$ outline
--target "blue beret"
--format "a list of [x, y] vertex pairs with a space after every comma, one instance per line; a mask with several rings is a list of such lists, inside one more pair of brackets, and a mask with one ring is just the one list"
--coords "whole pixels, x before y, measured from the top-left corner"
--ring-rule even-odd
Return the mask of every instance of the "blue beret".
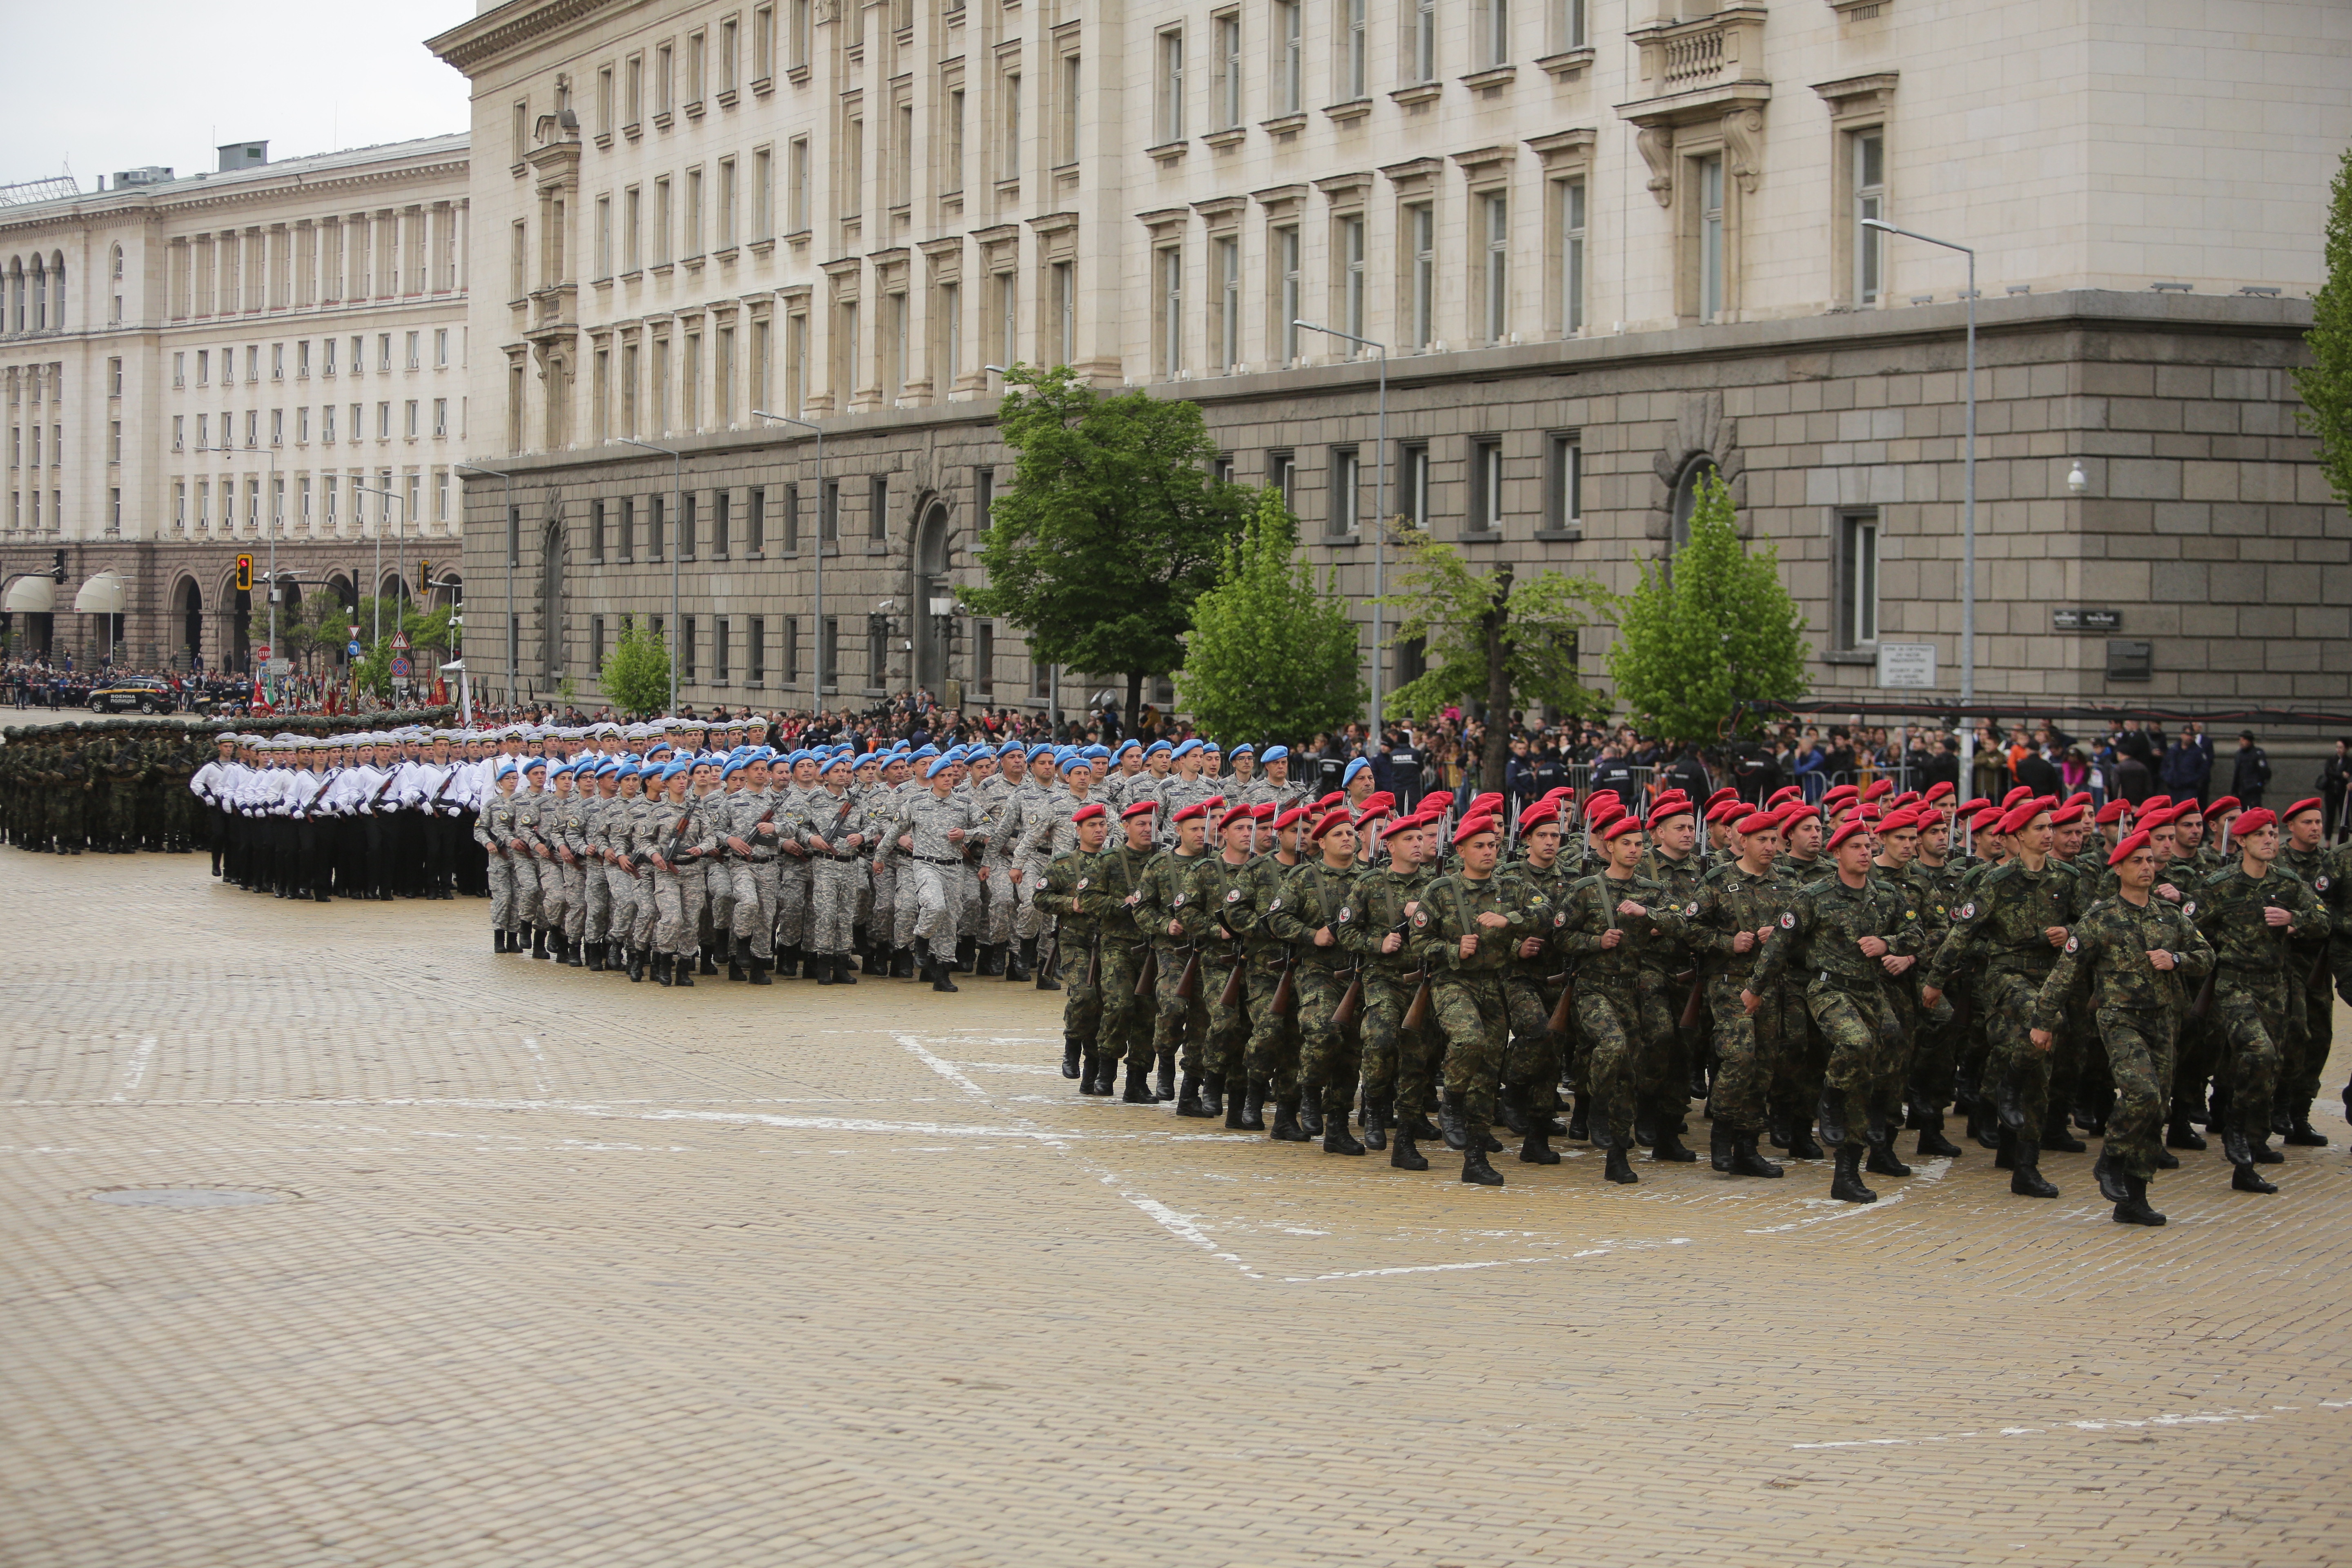
[[1277, 744], [1267, 747], [1260, 755], [1258, 760], [1262, 763], [1270, 764], [1275, 762], [1287, 760], [1289, 754], [1286, 746]]
[[1246, 754], [1255, 755], [1255, 749], [1252, 743], [1244, 742], [1238, 743], [1232, 748], [1228, 755], [1235, 758]]
[[828, 773], [837, 768], [846, 768], [852, 766], [852, 759], [843, 754], [835, 754], [824, 763], [821, 772]]
[[660, 772], [660, 777], [665, 783], [673, 778], [688, 773], [690, 764], [683, 761], [673, 761], [663, 767]]
[[513, 775], [520, 771], [512, 759], [501, 759], [496, 767], [495, 777], [502, 778]]
[[1173, 749], [1173, 755], [1176, 760], [1181, 760], [1184, 757], [1202, 749], [1202, 742], [1196, 739], [1189, 739]]
[[748, 765], [748, 760], [740, 757], [730, 757], [723, 763], [721, 769], [722, 778], [730, 777]]
[[534, 770], [544, 770], [548, 765], [547, 758], [540, 757], [530, 757], [522, 760], [521, 766], [524, 772]]
[[935, 758], [940, 754], [939, 750], [935, 745], [926, 742], [923, 746], [916, 750], [912, 754], [914, 759], [919, 761]]
[[1117, 756], [1122, 756], [1130, 750], [1141, 751], [1141, 743], [1139, 739], [1130, 737], [1121, 742], [1113, 754]]
[[1036, 742], [1029, 745], [1026, 749], [1025, 755], [1027, 760], [1033, 763], [1039, 756], [1051, 752], [1052, 748], [1048, 743]]
[[1368, 759], [1359, 756], [1349, 763], [1343, 772], [1342, 783], [1343, 786], [1363, 772], [1370, 768], [1371, 764]]
[[1081, 752], [1073, 752], [1062, 759], [1058, 766], [1062, 773], [1066, 773], [1079, 767], [1087, 767], [1091, 772], [1092, 761]]
[[1163, 740], [1154, 742], [1146, 750], [1146, 757], [1165, 752], [1172, 752], [1173, 748], [1171, 742]]
[[952, 765], [950, 759], [943, 755], [932, 758], [926, 770], [925, 776], [927, 780], [937, 776]]

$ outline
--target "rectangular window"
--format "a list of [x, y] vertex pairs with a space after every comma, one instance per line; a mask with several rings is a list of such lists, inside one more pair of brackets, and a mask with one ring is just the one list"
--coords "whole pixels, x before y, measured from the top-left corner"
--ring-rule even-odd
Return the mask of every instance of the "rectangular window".
[[763, 616], [748, 617], [745, 652], [748, 669], [748, 684], [754, 687], [764, 686], [766, 672], [766, 624]]
[[1476, 36], [1476, 61], [1480, 69], [1507, 64], [1511, 58], [1509, 0], [1474, 0], [1474, 21]]
[[1840, 647], [1855, 648], [1873, 644], [1877, 640], [1878, 580], [1878, 514], [1872, 510], [1842, 514], [1839, 520], [1837, 635]]
[[1500, 343], [1508, 332], [1508, 203], [1507, 195], [1490, 192], [1480, 198], [1484, 227], [1485, 267], [1483, 271], [1486, 341]]
[[1276, 276], [1276, 342], [1280, 342], [1283, 363], [1297, 364], [1302, 356], [1301, 333], [1297, 324], [1303, 313], [1301, 230], [1296, 226], [1286, 226], [1273, 232]]
[[1719, 320], [1726, 304], [1726, 248], [1723, 160], [1719, 155], [1698, 160], [1698, 304], [1701, 320], [1710, 322]]
[[[515, 220], [510, 226], [510, 277], [509, 290], [510, 300], [519, 302], [524, 299], [528, 291], [527, 256], [527, 228], [524, 220]], [[354, 374], [358, 372], [358, 354], [354, 353]]]
[[746, 545], [747, 552], [755, 557], [763, 554], [765, 547], [767, 489], [763, 486], [754, 485], [747, 490]]
[[590, 503], [590, 521], [589, 532], [590, 560], [600, 564], [606, 559], [606, 510], [604, 501], [598, 500]]
[[719, 58], [719, 85], [722, 94], [732, 95], [737, 91], [740, 59], [740, 20], [730, 18], [722, 22]]
[[1335, 223], [1336, 252], [1340, 271], [1340, 324], [1345, 331], [1360, 338], [1365, 335], [1367, 293], [1365, 220], [1359, 215], [1340, 218]]
[[676, 79], [674, 46], [666, 43], [657, 47], [656, 53], [655, 78], [655, 97], [656, 116], [666, 116], [671, 113], [675, 106], [675, 92]]
[[1160, 247], [1155, 254], [1158, 273], [1159, 330], [1159, 372], [1161, 379], [1170, 379], [1183, 369], [1182, 257], [1181, 246]]
[[1565, 336], [1580, 335], [1586, 323], [1586, 293], [1587, 185], [1585, 179], [1578, 178], [1559, 182], [1560, 240], [1559, 257], [1561, 332]]
[[1436, 300], [1436, 269], [1433, 203], [1410, 205], [1405, 210], [1409, 251], [1408, 345], [1416, 352], [1425, 351], [1434, 340], [1434, 318]]
[[1276, 114], [1299, 113], [1303, 108], [1303, 0], [1275, 0], [1272, 18], [1274, 30], [1273, 95]]
[[720, 616], [714, 622], [713, 678], [715, 683], [724, 685], [729, 683], [730, 666], [730, 619]]
[[1367, 18], [1367, 0], [1340, 0], [1339, 15], [1340, 47], [1337, 89], [1341, 100], [1361, 100], [1369, 95], [1369, 47]]
[[1885, 234], [1864, 225], [1868, 222], [1885, 220], [1884, 132], [1875, 129], [1852, 135], [1855, 270], [1854, 297], [1860, 305], [1880, 304]]
[[446, 438], [449, 433], [447, 417], [448, 403], [447, 398], [436, 398], [433, 405], [434, 412], [433, 435], [437, 438]]
[[653, 250], [653, 262], [657, 267], [669, 265], [672, 261], [673, 195], [671, 180], [666, 175], [655, 181], [655, 199]]
[[1559, 53], [1589, 46], [1587, 0], [1553, 0], [1554, 13], [1552, 47]]
[[886, 298], [887, 330], [885, 395], [895, 400], [904, 395], [909, 354], [910, 313], [908, 296], [904, 291], [889, 293]]
[[738, 243], [739, 207], [738, 203], [738, 164], [734, 158], [724, 158], [719, 163], [717, 228], [718, 249], [733, 250]]
[[889, 480], [887, 475], [875, 475], [870, 479], [869, 511], [869, 540], [883, 541], [887, 539], [889, 512]]
[[1161, 144], [1182, 140], [1185, 134], [1183, 108], [1184, 62], [1183, 35], [1181, 28], [1171, 28], [1158, 34], [1156, 124], [1159, 132], [1155, 140]]
[[1360, 468], [1358, 448], [1351, 447], [1331, 448], [1329, 458], [1327, 531], [1335, 535], [1356, 533], [1360, 526]]
[[810, 145], [807, 137], [794, 138], [788, 145], [787, 226], [790, 233], [803, 233], [810, 227]]
[[755, 8], [750, 72], [755, 89], [772, 79], [775, 36], [775, 11], [772, 4]]
[[1009, 366], [1019, 362], [1020, 356], [1017, 350], [1018, 325], [1017, 279], [1014, 273], [1006, 271], [994, 276], [996, 296], [995, 311], [999, 357], [997, 362]]
[[808, 67], [812, 51], [813, 22], [813, 0], [790, 0], [790, 56], [791, 68], [803, 71]]
[[959, 86], [946, 94], [943, 164], [940, 188], [942, 195], [955, 195], [962, 192], [966, 141], [966, 92]]
[[772, 149], [762, 148], [754, 152], [753, 200], [751, 237], [755, 242], [772, 239], [774, 235], [774, 180]]
[[833, 616], [825, 616], [819, 627], [816, 678], [825, 690], [838, 690], [840, 683], [838, 619]]
[[786, 689], [797, 688], [801, 678], [801, 659], [799, 632], [797, 617], [789, 616], [782, 618], [782, 626], [781, 672], [782, 684]]
[[1238, 12], [1226, 12], [1213, 17], [1213, 121], [1218, 130], [1240, 127], [1243, 118], [1243, 88], [1242, 23]]
[[691, 683], [698, 677], [698, 616], [685, 616], [680, 618], [678, 641], [682, 680]]
[[688, 489], [680, 496], [677, 534], [677, 553], [679, 560], [691, 560], [697, 556], [699, 492]]
[[624, 190], [621, 247], [621, 267], [624, 273], [634, 274], [642, 269], [642, 190], [635, 185]]
[[1003, 78], [1003, 135], [999, 179], [1007, 181], [1017, 179], [1021, 174], [1022, 99], [1022, 77], [1015, 72]]
[[1267, 485], [1280, 495], [1286, 507], [1296, 515], [1296, 461], [1294, 454], [1288, 451], [1276, 451], [1267, 454]]
[[1573, 533], [1581, 530], [1581, 452], [1580, 437], [1572, 434], [1555, 434], [1547, 438], [1544, 530], [1553, 533]]
[[606, 643], [606, 619], [602, 614], [590, 616], [590, 660], [593, 669], [601, 674], [604, 666]]
[[614, 69], [610, 64], [599, 68], [596, 86], [597, 133], [601, 136], [609, 136], [615, 128], [616, 96]]
[[785, 554], [796, 553], [800, 545], [801, 524], [800, 487], [796, 481], [784, 484], [782, 509], [782, 549]]
[[1053, 684], [1052, 667], [1040, 658], [1034, 644], [1028, 648], [1031, 667], [1030, 698], [1038, 700], [1047, 700], [1052, 693]]
[[1502, 521], [1502, 444], [1498, 437], [1476, 437], [1471, 443], [1468, 504], [1465, 520], [1465, 531], [1488, 533], [1499, 531]]
[[731, 490], [721, 489], [714, 491], [712, 499], [711, 536], [712, 553], [715, 559], [727, 559], [730, 553], [731, 540]]
[[625, 563], [633, 560], [635, 539], [635, 503], [632, 498], [625, 498], [620, 501], [617, 534], [617, 553], [619, 561]]
[[1427, 530], [1430, 525], [1430, 448], [1427, 442], [1407, 442], [1403, 447], [1397, 447], [1397, 515], [1404, 518], [1404, 527]]
[[698, 168], [687, 172], [683, 215], [682, 256], [688, 259], [698, 258], [703, 254], [704, 212], [704, 172]]
[[647, 500], [647, 542], [646, 559], [657, 562], [662, 559], [665, 542], [666, 497], [655, 496]]
[[841, 158], [837, 172], [840, 188], [837, 205], [838, 216], [847, 218], [859, 216], [862, 213], [865, 128], [863, 117], [851, 117], [844, 122]]
[[1061, 61], [1061, 84], [1055, 163], [1066, 165], [1078, 162], [1080, 153], [1081, 119], [1081, 56], [1072, 54], [1064, 56]]
[[870, 690], [887, 690], [888, 662], [888, 638], [887, 618], [875, 615], [867, 619], [868, 647], [866, 688]]
[[[419, 435], [419, 400], [411, 399], [404, 402], [404, 434], [406, 438], [414, 439]], [[273, 437], [275, 434], [275, 416], [273, 416]]]
[[1232, 374], [1240, 364], [1240, 262], [1238, 239], [1229, 236], [1212, 238], [1211, 247], [1214, 290], [1212, 300], [1211, 341], [1217, 345], [1216, 373]]
[[993, 696], [994, 630], [992, 622], [982, 620], [975, 625], [975, 649], [974, 653], [975, 682], [978, 693], [984, 698]]
[[819, 533], [821, 547], [837, 547], [840, 539], [841, 480], [828, 479], [824, 482], [820, 499]]
[[698, 111], [706, 97], [708, 41], [706, 33], [698, 31], [689, 35], [687, 40], [687, 106], [690, 111]]
[[1433, 82], [1437, 79], [1437, 0], [1411, 0], [1410, 26], [1406, 43], [1410, 81]]
[[1068, 364], [1076, 358], [1075, 331], [1076, 292], [1073, 262], [1060, 261], [1053, 264], [1051, 273], [1055, 338], [1053, 358], [1055, 363]]
[[421, 368], [421, 332], [410, 331], [405, 334], [405, 364], [407, 369], [414, 370]]

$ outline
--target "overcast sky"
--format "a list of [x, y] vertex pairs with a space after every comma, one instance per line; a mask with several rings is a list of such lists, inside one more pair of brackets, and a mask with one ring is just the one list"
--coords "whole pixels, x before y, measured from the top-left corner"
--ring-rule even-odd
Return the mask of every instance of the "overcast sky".
[[346, 5], [326, 0], [243, 0], [235, 6], [140, 0], [0, 0], [8, 16], [6, 47], [0, 50], [0, 100], [8, 106], [6, 129], [0, 132], [0, 185], [71, 172], [86, 193], [115, 170], [162, 163], [184, 175], [215, 167], [215, 146], [232, 140], [268, 139], [274, 159], [463, 131], [468, 127], [467, 81], [423, 48], [422, 40], [474, 15], [474, 0], [391, 0], [390, 4]]

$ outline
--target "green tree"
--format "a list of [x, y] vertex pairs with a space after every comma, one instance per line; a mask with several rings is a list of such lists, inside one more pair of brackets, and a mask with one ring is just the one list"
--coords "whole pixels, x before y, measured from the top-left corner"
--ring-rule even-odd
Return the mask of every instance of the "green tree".
[[1754, 701], [1794, 700], [1807, 692], [1805, 621], [1779, 579], [1776, 550], [1769, 542], [1752, 553], [1743, 548], [1727, 488], [1717, 476], [1704, 480], [1691, 517], [1688, 541], [1674, 552], [1670, 567], [1646, 563], [1633, 594], [1611, 596], [1619, 635], [1607, 658], [1611, 674], [1637, 726], [1671, 741], [1712, 742]]
[[1421, 641], [1430, 666], [1424, 674], [1386, 694], [1383, 718], [1425, 715], [1453, 702], [1483, 703], [1487, 721], [1480, 763], [1485, 788], [1501, 789], [1508, 751], [1508, 716], [1520, 708], [1538, 704], [1581, 716], [1606, 712], [1607, 700], [1579, 680], [1580, 633], [1591, 620], [1587, 609], [1605, 594], [1597, 582], [1547, 570], [1530, 580], [1518, 580], [1508, 562], [1485, 572], [1474, 571], [1458, 549], [1415, 529], [1392, 529], [1390, 536], [1402, 553], [1394, 575], [1400, 588], [1381, 602], [1405, 611], [1390, 645]]
[[1087, 672], [1125, 677], [1129, 728], [1138, 721], [1144, 680], [1179, 668], [1196, 598], [1215, 583], [1219, 563], [1239, 535], [1250, 506], [1246, 491], [1208, 475], [1219, 448], [1207, 433], [1197, 404], [1157, 400], [1141, 390], [1104, 395], [1063, 367], [1042, 371], [1016, 366], [998, 420], [1002, 438], [1016, 454], [1013, 482], [997, 497], [978, 552], [988, 583], [959, 591], [974, 614], [1002, 617], [1024, 632], [1037, 658]]
[[1335, 729], [1362, 713], [1366, 699], [1355, 626], [1336, 595], [1318, 592], [1310, 566], [1293, 559], [1297, 528], [1277, 489], [1260, 490], [1256, 509], [1234, 550], [1223, 562], [1216, 583], [1195, 601], [1178, 689], [1179, 702], [1202, 731], [1229, 744], [1246, 740], [1300, 741], [1316, 732]]
[[607, 656], [599, 675], [606, 697], [617, 710], [634, 716], [656, 715], [665, 710], [669, 697], [670, 657], [664, 636], [625, 616], [618, 643]]
[[2314, 298], [2312, 324], [2305, 336], [2314, 363], [2291, 372], [2306, 407], [2296, 411], [2303, 426], [2317, 437], [2321, 468], [2338, 500], [2352, 508], [2352, 148], [2343, 153], [2333, 184], [2324, 244], [2326, 281]]

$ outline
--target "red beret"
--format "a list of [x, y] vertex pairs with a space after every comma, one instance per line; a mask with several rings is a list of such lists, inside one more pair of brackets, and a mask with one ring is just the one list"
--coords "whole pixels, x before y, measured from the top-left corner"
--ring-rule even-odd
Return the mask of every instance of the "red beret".
[[1498, 828], [1493, 817], [1482, 813], [1474, 813], [1465, 818], [1453, 835], [1453, 843], [1457, 847], [1480, 835], [1499, 832]]
[[1612, 788], [1605, 788], [1593, 792], [1588, 795], [1586, 804], [1588, 808], [1601, 802], [1617, 803], [1620, 798], [1618, 792]]
[[2235, 795], [2225, 795], [2218, 798], [2204, 807], [2203, 817], [2209, 821], [2220, 815], [2241, 809], [2242, 803]]
[[2033, 793], [2031, 786], [2020, 784], [2013, 787], [2004, 795], [2000, 804], [2005, 808], [2012, 807], [2021, 800], [2030, 797]]
[[2148, 846], [2151, 840], [2149, 832], [2146, 830], [2134, 832], [2123, 839], [2107, 858], [2107, 865], [2111, 868], [2118, 866], [2137, 851]]
[[1939, 782], [1930, 785], [1925, 794], [1925, 799], [1931, 803], [1937, 802], [1951, 796], [1956, 793], [1955, 787], [1950, 782]]
[[2102, 826], [2111, 825], [2121, 820], [2129, 809], [2126, 803], [2118, 798], [2111, 800], [2098, 809], [2095, 817], [2095, 822]]
[[1988, 797], [1978, 797], [1962, 802], [1956, 809], [1959, 814], [1968, 814], [1977, 812], [1988, 807], [1993, 804]]
[[2243, 837], [2276, 824], [2276, 816], [2267, 808], [2258, 807], [2242, 813], [2231, 825], [2232, 837]]
[[2011, 807], [2002, 816], [1999, 825], [1999, 831], [2005, 835], [2013, 835], [2025, 829], [2035, 817], [2045, 814], [2047, 810], [2037, 798], [2028, 798]]
[[1401, 833], [1415, 831], [1427, 825], [1427, 820], [1417, 816], [1396, 818], [1381, 825], [1378, 829], [1378, 837], [1382, 842]]
[[1328, 809], [1344, 801], [1345, 795], [1343, 791], [1334, 791], [1314, 803], [1315, 808], [1318, 810]]
[[2087, 814], [2085, 808], [2078, 805], [2068, 805], [2052, 813], [2053, 826], [2070, 826], [2084, 819]]
[[2068, 796], [2063, 804], [2069, 806], [2079, 805], [2088, 806], [2094, 799], [2088, 791], [2077, 791]]
[[1570, 786], [1559, 786], [1545, 793], [1541, 799], [1558, 801], [1574, 801], [1577, 792]]
[[1069, 819], [1075, 823], [1082, 823], [1095, 817], [1108, 818], [1108, 809], [1104, 804], [1097, 802], [1088, 802], [1073, 812]]
[[1768, 799], [1766, 803], [1767, 806], [1776, 806], [1785, 799], [1795, 800], [1801, 800], [1801, 790], [1793, 785], [1786, 785], [1775, 791]]
[[1317, 842], [1338, 826], [1353, 825], [1350, 815], [1344, 806], [1327, 813], [1318, 821], [1310, 831], [1309, 837]]
[[1629, 834], [1642, 831], [1643, 824], [1639, 818], [1629, 813], [1612, 819], [1601, 831], [1601, 836], [1604, 842], [1612, 841]]
[[1253, 816], [1259, 821], [1271, 821], [1278, 815], [1279, 807], [1275, 802], [1265, 802], [1257, 805], [1250, 808]]
[[1871, 783], [1863, 792], [1864, 799], [1874, 799], [1892, 791], [1893, 784], [1891, 779], [1880, 778]]
[[2324, 803], [2319, 797], [2311, 797], [2297, 802], [2285, 808], [2279, 816], [2279, 820], [2283, 823], [2288, 822], [2306, 811], [2324, 812]]
[[1736, 799], [1720, 800], [1708, 808], [1706, 814], [1706, 820], [1710, 824], [1733, 821], [1746, 815], [1748, 809], [1746, 805]]
[[1783, 832], [1791, 822], [1816, 816], [1815, 808], [1801, 801], [1790, 801], [1777, 808], [1776, 814], [1781, 821]]
[[1454, 794], [1449, 791], [1440, 791], [1432, 793], [1423, 797], [1423, 809], [1436, 809], [1441, 813], [1454, 804]]
[[1368, 823], [1373, 823], [1389, 817], [1393, 815], [1388, 807], [1381, 806], [1366, 809], [1357, 814], [1354, 820], [1360, 827]]
[[1375, 812], [1392, 810], [1397, 803], [1394, 795], [1391, 792], [1378, 791], [1366, 798], [1360, 809], [1360, 816], [1370, 815]]
[[1843, 799], [1850, 796], [1857, 796], [1860, 793], [1854, 785], [1849, 784], [1835, 786], [1826, 791], [1822, 798], [1823, 804]]
[[1865, 835], [1868, 830], [1865, 825], [1857, 820], [1849, 821], [1838, 828], [1828, 841], [1827, 848], [1833, 851], [1846, 842]]
[[2002, 821], [2003, 815], [1998, 807], [1989, 805], [1970, 818], [1969, 826], [1973, 832], [1984, 833], [1995, 830]]
[[1659, 793], [1654, 798], [1659, 802], [1670, 800], [1687, 801], [1692, 799], [1686, 791], [1679, 787], [1671, 787]]
[[[1146, 800], [1138, 802], [1126, 807], [1119, 815], [1122, 821], [1151, 816], [1157, 811], [1157, 803]], [[1180, 822], [1188, 818], [1203, 815], [1204, 807], [1196, 805], [1176, 814], [1175, 820]]]
[[1218, 830], [1221, 835], [1226, 828], [1242, 824], [1253, 825], [1258, 820], [1254, 807], [1245, 804], [1234, 806], [1223, 814], [1218, 824]]
[[1521, 813], [1518, 819], [1519, 829], [1523, 833], [1539, 825], [1557, 822], [1559, 812], [1558, 804], [1547, 798], [1533, 803]]
[[1906, 831], [1916, 831], [1921, 825], [1916, 814], [1908, 808], [1889, 813], [1879, 821], [1876, 830], [1882, 835]]
[[1737, 797], [1737, 789], [1727, 785], [1719, 787], [1711, 793], [1706, 799], [1710, 806]]
[[1589, 805], [1586, 815], [1588, 825], [1596, 830], [1627, 815], [1624, 808], [1612, 800]]
[[1897, 795], [1887, 804], [1891, 806], [1909, 806], [1919, 803], [1922, 798], [1917, 791], [1906, 791]]
[[1650, 815], [1649, 821], [1654, 826], [1674, 817], [1694, 816], [1696, 808], [1685, 798], [1678, 799], [1668, 798], [1654, 806]]
[[1465, 808], [1465, 815], [1473, 816], [1486, 814], [1493, 808], [1502, 807], [1505, 804], [1505, 797], [1500, 792], [1486, 792], [1475, 796]]
[[1303, 805], [1293, 807], [1280, 814], [1275, 820], [1274, 826], [1277, 831], [1296, 826], [1308, 814], [1308, 807]]
[[1734, 825], [1735, 831], [1744, 835], [1751, 835], [1768, 830], [1779, 831], [1780, 820], [1778, 816], [1769, 813], [1759, 812], [1740, 817]]
[[2168, 795], [2158, 795], [2149, 796], [2141, 802], [2137, 811], [2142, 813], [2168, 809], [2172, 804], [2172, 797]]

